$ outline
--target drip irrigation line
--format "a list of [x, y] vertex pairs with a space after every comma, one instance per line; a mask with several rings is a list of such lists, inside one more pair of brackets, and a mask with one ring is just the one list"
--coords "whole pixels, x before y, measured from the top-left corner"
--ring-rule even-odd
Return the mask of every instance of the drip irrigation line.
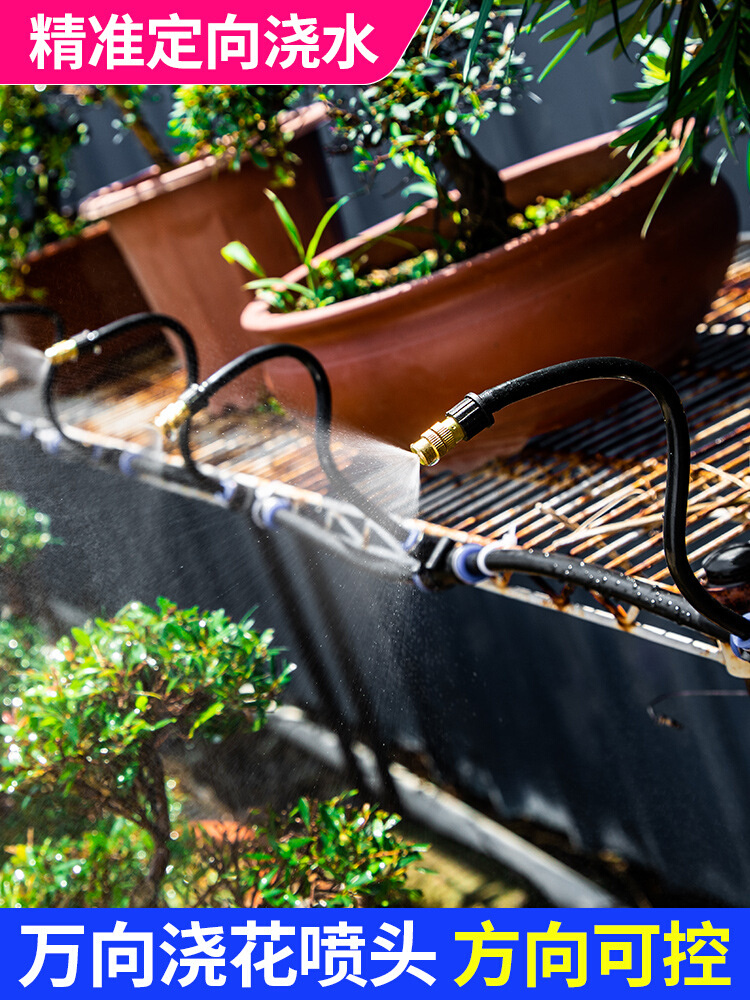
[[631, 382], [648, 390], [659, 404], [666, 430], [667, 444], [667, 459], [663, 539], [666, 561], [675, 584], [695, 611], [728, 633], [746, 639], [750, 638], [750, 622], [715, 599], [700, 584], [689, 563], [686, 544], [691, 452], [687, 418], [678, 392], [666, 377], [643, 363], [629, 359], [613, 357], [601, 357], [575, 360], [551, 366], [506, 382], [478, 394], [469, 394], [447, 413], [449, 420], [459, 427], [464, 439], [469, 439], [494, 423], [494, 414], [514, 403], [553, 389], [583, 381], [610, 379]]
[[477, 562], [483, 550], [478, 546], [467, 553], [465, 559], [467, 570], [477, 576], [477, 582], [488, 575], [494, 576], [510, 571], [557, 580], [565, 584], [573, 584], [606, 597], [635, 606], [645, 611], [655, 613], [677, 625], [694, 629], [723, 642], [729, 642], [730, 632], [695, 610], [688, 601], [677, 594], [670, 594], [654, 584], [631, 577], [621, 573], [555, 553], [538, 552], [531, 549], [506, 549], [488, 546], [482, 561], [487, 573], [481, 571]]
[[301, 363], [307, 370], [313, 382], [316, 400], [315, 425], [314, 435], [316, 448], [321, 467], [335, 490], [359, 509], [369, 518], [401, 542], [408, 537], [407, 529], [376, 504], [361, 494], [338, 468], [331, 452], [331, 439], [332, 401], [330, 384], [324, 368], [315, 355], [303, 348], [292, 344], [276, 344], [254, 348], [225, 365], [200, 384], [191, 386], [182, 396], [189, 412], [181, 428], [180, 445], [185, 464], [192, 462], [190, 446], [191, 418], [207, 405], [213, 395], [236, 378], [259, 364], [281, 357], [288, 357]]

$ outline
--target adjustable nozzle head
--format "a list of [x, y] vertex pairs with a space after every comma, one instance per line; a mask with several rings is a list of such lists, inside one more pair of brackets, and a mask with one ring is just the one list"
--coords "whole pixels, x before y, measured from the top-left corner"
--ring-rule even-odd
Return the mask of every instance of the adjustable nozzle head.
[[187, 402], [182, 397], [167, 406], [154, 420], [155, 425], [168, 440], [175, 440], [180, 428], [188, 419], [191, 415], [191, 411]]
[[432, 466], [436, 464], [457, 444], [465, 438], [464, 431], [453, 417], [447, 416], [444, 420], [437, 422], [427, 429], [417, 441], [411, 444], [410, 449], [418, 456], [421, 466]]
[[487, 408], [480, 397], [473, 393], [470, 393], [456, 405], [447, 411], [445, 419], [437, 422], [424, 432], [420, 438], [411, 445], [411, 449], [417, 456], [421, 464], [427, 466], [435, 465], [459, 442], [470, 439], [482, 430], [492, 425], [494, 421], [493, 415]]
[[68, 339], [57, 342], [45, 351], [45, 356], [52, 365], [55, 366], [77, 359], [79, 352], [78, 341], [74, 338], [68, 338]]

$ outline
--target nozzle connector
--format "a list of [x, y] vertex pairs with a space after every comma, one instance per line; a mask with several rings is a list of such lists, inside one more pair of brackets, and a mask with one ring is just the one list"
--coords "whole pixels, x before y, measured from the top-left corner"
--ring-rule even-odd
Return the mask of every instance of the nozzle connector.
[[430, 466], [435, 464], [459, 442], [470, 439], [482, 430], [492, 425], [494, 419], [491, 412], [486, 408], [480, 397], [473, 393], [469, 393], [457, 404], [446, 412], [446, 418], [434, 424], [411, 446], [411, 450], [417, 455], [422, 465]]
[[45, 351], [45, 356], [53, 366], [57, 366], [66, 362], [76, 360], [79, 354], [79, 346], [76, 338], [70, 338], [57, 342]]
[[191, 409], [187, 402], [182, 397], [166, 406], [154, 420], [155, 425], [168, 440], [174, 440], [181, 426], [188, 420], [191, 415]]
[[453, 417], [448, 416], [443, 420], [437, 422], [424, 432], [420, 438], [410, 446], [419, 459], [421, 465], [430, 466], [437, 464], [452, 448], [465, 438], [464, 432], [460, 425]]

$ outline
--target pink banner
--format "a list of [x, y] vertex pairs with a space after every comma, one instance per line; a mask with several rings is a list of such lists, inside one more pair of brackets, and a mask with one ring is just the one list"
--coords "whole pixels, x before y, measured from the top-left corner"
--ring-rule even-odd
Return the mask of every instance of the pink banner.
[[398, 4], [365, 4], [351, 0], [296, 1], [286, 6], [269, 2], [220, 4], [182, 0], [126, 0], [121, 6], [91, 4], [91, 0], [22, 0], [7, 4], [3, 17], [2, 83], [18, 84], [134, 83], [299, 84], [367, 84], [381, 79], [392, 71], [429, 8], [429, 0], [403, 0]]

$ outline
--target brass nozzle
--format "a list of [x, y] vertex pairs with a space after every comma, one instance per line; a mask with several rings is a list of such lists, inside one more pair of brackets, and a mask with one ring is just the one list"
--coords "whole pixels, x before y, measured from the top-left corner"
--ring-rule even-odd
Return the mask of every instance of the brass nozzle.
[[154, 422], [156, 426], [166, 438], [171, 440], [175, 438], [179, 429], [191, 415], [190, 409], [187, 403], [183, 399], [179, 399], [169, 404], [155, 419]]
[[453, 417], [448, 416], [443, 420], [437, 422], [424, 432], [417, 442], [411, 444], [411, 449], [418, 457], [421, 465], [430, 466], [434, 465], [457, 444], [465, 438], [464, 430]]
[[72, 361], [77, 359], [79, 352], [78, 344], [74, 338], [71, 338], [57, 342], [45, 351], [45, 356], [54, 367], [68, 361]]

